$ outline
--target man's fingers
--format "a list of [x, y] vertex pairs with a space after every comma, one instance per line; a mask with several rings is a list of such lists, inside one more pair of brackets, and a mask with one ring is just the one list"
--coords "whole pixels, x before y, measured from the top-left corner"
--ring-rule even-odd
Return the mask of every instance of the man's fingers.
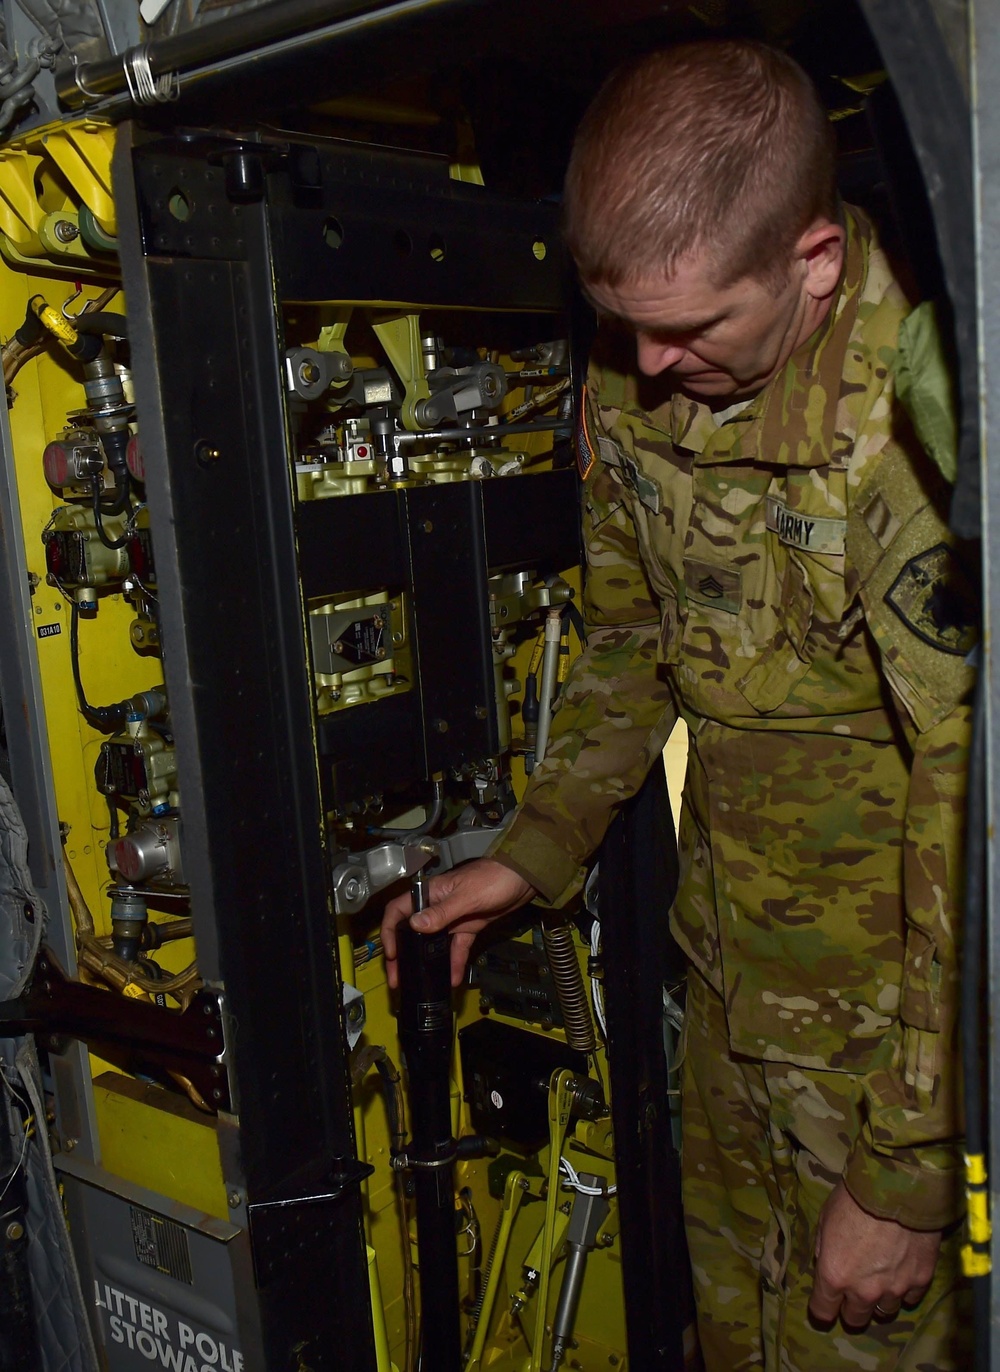
[[863, 1329], [870, 1323], [878, 1308], [870, 1300], [864, 1300], [851, 1292], [847, 1292], [844, 1297], [840, 1311], [841, 1322], [849, 1329]]
[[451, 939], [450, 949], [451, 985], [456, 988], [463, 984], [464, 974], [470, 951], [476, 937], [475, 932], [460, 930], [454, 933]]
[[411, 926], [422, 934], [435, 933], [447, 927], [466, 912], [461, 903], [446, 896], [435, 899], [432, 895], [431, 902], [420, 912], [412, 916], [410, 920]]
[[388, 983], [390, 988], [395, 988], [398, 982], [396, 961], [397, 949], [396, 929], [399, 924], [409, 917], [412, 907], [411, 897], [408, 893], [395, 898], [386, 905], [380, 930]]
[[901, 1307], [900, 1301], [887, 1296], [881, 1298], [876, 1303], [872, 1312], [875, 1319], [882, 1321], [890, 1321], [896, 1317]]
[[831, 1324], [838, 1318], [844, 1299], [843, 1292], [834, 1288], [818, 1271], [809, 1305], [809, 1313], [815, 1321], [821, 1324]]
[[926, 1294], [928, 1288], [927, 1284], [909, 1289], [902, 1298], [901, 1304], [905, 1306], [909, 1309], [918, 1306]]

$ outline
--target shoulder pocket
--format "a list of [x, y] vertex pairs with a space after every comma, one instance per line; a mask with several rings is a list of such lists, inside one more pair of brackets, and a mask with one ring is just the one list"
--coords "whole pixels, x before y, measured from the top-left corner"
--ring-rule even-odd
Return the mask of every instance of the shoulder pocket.
[[947, 529], [933, 502], [933, 485], [925, 486], [915, 464], [901, 451], [891, 456], [871, 490], [860, 492], [848, 523], [848, 554], [869, 629], [877, 642], [886, 676], [919, 732], [933, 728], [968, 695], [975, 677], [968, 657], [975, 643], [977, 615], [974, 593], [951, 544]]

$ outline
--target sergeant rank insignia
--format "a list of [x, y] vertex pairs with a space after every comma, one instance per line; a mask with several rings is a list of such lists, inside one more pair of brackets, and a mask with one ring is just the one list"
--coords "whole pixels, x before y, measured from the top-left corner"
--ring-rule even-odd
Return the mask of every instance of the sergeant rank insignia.
[[967, 578], [953, 550], [942, 542], [906, 562], [883, 599], [913, 633], [931, 647], [952, 655], [966, 657], [977, 641], [974, 595]]

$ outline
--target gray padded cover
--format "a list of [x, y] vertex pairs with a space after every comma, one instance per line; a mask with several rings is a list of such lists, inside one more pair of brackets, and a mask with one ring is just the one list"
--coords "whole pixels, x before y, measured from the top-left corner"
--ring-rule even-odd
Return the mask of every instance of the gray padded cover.
[[[39, 1372], [97, 1372], [99, 1364], [87, 1316], [87, 1308], [65, 1223], [44, 1122], [46, 1115], [40, 1072], [33, 1037], [0, 1038], [0, 1091], [29, 1100], [36, 1120], [42, 1122], [26, 1145], [19, 1122], [24, 1111], [10, 1109], [15, 1157], [23, 1153], [27, 1179], [29, 1264], [39, 1342]], [[44, 904], [34, 890], [27, 863], [27, 833], [7, 781], [0, 774], [0, 1001], [16, 999], [26, 988], [42, 939], [46, 915]]]

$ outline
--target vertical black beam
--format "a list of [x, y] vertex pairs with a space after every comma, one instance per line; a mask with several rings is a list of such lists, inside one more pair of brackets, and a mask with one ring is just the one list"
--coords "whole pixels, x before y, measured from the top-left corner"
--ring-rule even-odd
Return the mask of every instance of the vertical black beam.
[[[325, 841], [295, 544], [274, 287], [266, 202], [230, 204], [221, 168], [207, 157], [171, 158], [133, 144], [127, 127], [119, 136], [114, 169], [140, 431], [148, 476], [146, 489], [156, 556], [165, 673], [176, 740], [185, 847], [199, 960], [205, 978], [221, 987], [232, 1030], [230, 1049], [239, 1120], [238, 1175], [226, 1175], [234, 1218], [246, 1223], [247, 1206], [299, 1200], [336, 1189], [336, 1159], [353, 1155], [354, 1141], [339, 979], [325, 865]], [[250, 1225], [255, 1258], [261, 1367], [277, 1372], [305, 1367], [375, 1369], [375, 1358], [360, 1193], [350, 1186], [337, 1202], [282, 1208], [282, 1224]], [[179, 207], [202, 237], [193, 256], [191, 237], [177, 232]], [[144, 161], [147, 180], [140, 224], [135, 167]]]
[[667, 914], [677, 883], [677, 854], [669, 799], [662, 767], [656, 765], [641, 790], [613, 821], [600, 851], [599, 904], [602, 936], [608, 1042], [629, 1363], [645, 1372], [684, 1372], [683, 1330], [693, 1319], [691, 1280], [681, 1215], [679, 1160], [671, 1139], [667, 1070], [663, 1048], [663, 983], [680, 968], [680, 955], [668, 931]]

